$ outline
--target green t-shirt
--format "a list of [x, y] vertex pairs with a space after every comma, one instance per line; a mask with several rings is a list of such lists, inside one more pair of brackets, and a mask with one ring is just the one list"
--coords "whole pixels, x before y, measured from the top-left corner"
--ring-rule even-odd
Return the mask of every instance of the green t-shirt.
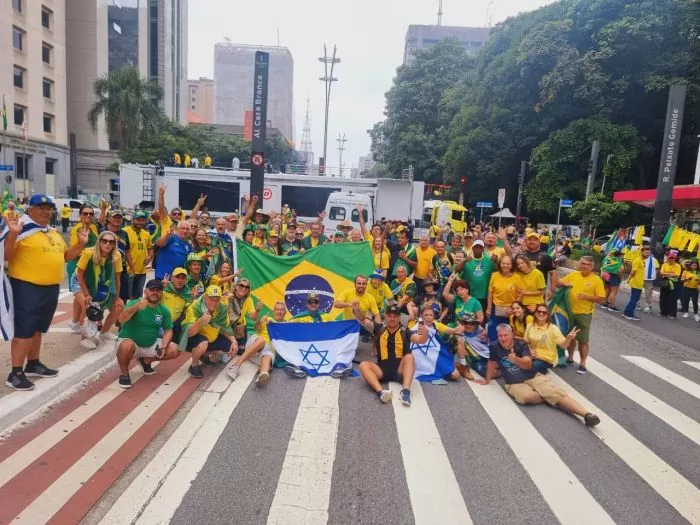
[[482, 310], [481, 304], [476, 298], [472, 297], [465, 303], [460, 297], [455, 295], [455, 309], [456, 317], [459, 318], [462, 313], [472, 313], [476, 314]]
[[461, 278], [469, 283], [470, 287], [470, 295], [475, 298], [480, 299], [486, 299], [488, 295], [488, 287], [491, 275], [494, 270], [494, 265], [492, 261], [488, 256], [484, 255], [480, 260], [473, 259], [465, 264], [461, 272]]
[[[405, 267], [408, 275], [412, 274], [414, 270], [408, 263], [398, 257], [393, 268], [392, 273], [393, 277], [397, 275], [398, 268]], [[417, 255], [415, 246], [409, 243], [403, 250], [405, 253], [407, 258], [412, 261], [417, 261]]]
[[[135, 344], [141, 347], [149, 347], [154, 344], [159, 336], [161, 329], [166, 330], [172, 330], [173, 326], [170, 312], [161, 302], [154, 307], [147, 307], [135, 313], [130, 320], [123, 324], [119, 332], [119, 338], [127, 338], [133, 340]], [[140, 301], [140, 299], [135, 299], [127, 303], [126, 308], [129, 308]]]

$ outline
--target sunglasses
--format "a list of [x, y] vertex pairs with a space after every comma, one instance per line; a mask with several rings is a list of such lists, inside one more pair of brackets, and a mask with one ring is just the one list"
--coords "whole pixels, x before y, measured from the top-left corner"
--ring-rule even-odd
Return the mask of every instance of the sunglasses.
[[181, 216], [181, 212], [172, 212], [172, 215], [175, 216]]
[[548, 314], [548, 311], [546, 310], [536, 310], [535, 313], [538, 314], [544, 314], [544, 315]]
[[86, 216], [93, 216], [96, 214], [93, 212], [82, 212], [81, 215]]
[[99, 242], [106, 244], [112, 245], [116, 244], [116, 241], [107, 239], [103, 239]]
[[307, 301], [307, 304], [311, 305], [320, 304], [320, 300], [314, 299], [312, 299]]
[[250, 285], [240, 284], [236, 285], [241, 288], [250, 289]]

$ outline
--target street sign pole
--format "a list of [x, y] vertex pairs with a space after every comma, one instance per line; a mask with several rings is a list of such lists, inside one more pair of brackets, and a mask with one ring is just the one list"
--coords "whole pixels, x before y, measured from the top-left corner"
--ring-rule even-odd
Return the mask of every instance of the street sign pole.
[[499, 219], [498, 226], [500, 230], [502, 217], [500, 216], [502, 213], [503, 208], [505, 203], [506, 189], [505, 188], [501, 188], [498, 192], [498, 199], [499, 215]]
[[255, 57], [254, 89], [253, 104], [253, 121], [251, 157], [251, 176], [249, 193], [251, 198], [256, 195], [261, 206], [263, 202], [264, 176], [266, 159], [265, 154], [267, 123], [268, 82], [269, 66], [269, 53], [257, 51]]
[[478, 222], [482, 223], [483, 221], [483, 212], [484, 208], [482, 205], [480, 213], [480, 221]]
[[558, 230], [558, 228], [560, 223], [560, 217], [561, 211], [562, 205], [561, 207], [562, 201], [560, 198], [559, 203], [558, 212], [556, 225]]

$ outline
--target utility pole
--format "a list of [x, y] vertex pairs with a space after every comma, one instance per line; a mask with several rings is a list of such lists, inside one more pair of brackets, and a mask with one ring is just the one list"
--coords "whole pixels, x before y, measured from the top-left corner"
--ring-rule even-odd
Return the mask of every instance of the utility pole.
[[600, 195], [602, 196], [604, 195], [604, 191], [606, 180], [607, 174], [609, 169], [609, 165], [610, 159], [614, 157], [613, 153], [606, 156], [606, 162], [604, 167], [603, 170], [603, 178]]
[[[694, 184], [696, 185], [700, 184], [700, 143], [699, 145], [695, 171], [694, 178]], [[700, 139], [700, 135], [698, 135], [697, 138]]]
[[521, 161], [520, 172], [518, 178], [518, 192], [516, 210], [516, 222], [519, 218], [521, 213], [522, 203], [522, 198], [524, 189], [524, 185], [527, 168], [527, 161]]
[[441, 26], [442, 18], [443, 10], [442, 12], [443, 1], [441, 0], [439, 0], [439, 6], [437, 15], [438, 15], [437, 21], [437, 25], [440, 26]]
[[586, 199], [590, 196], [593, 191], [597, 170], [598, 159], [600, 148], [600, 144], [598, 140], [594, 140], [592, 143], [591, 154], [589, 162], [588, 173], [588, 177], [586, 191]]
[[338, 151], [339, 165], [339, 173], [342, 178], [343, 175], [343, 152], [346, 150], [344, 145], [347, 140], [345, 134], [343, 134], [342, 139], [339, 133], [337, 140], [338, 144], [337, 151]]
[[327, 159], [327, 141], [328, 129], [329, 107], [332, 82], [338, 82], [338, 78], [333, 76], [333, 72], [335, 64], [340, 63], [341, 59], [336, 57], [337, 49], [335, 45], [334, 45], [332, 58], [328, 56], [326, 46], [324, 43], [324, 56], [317, 59], [324, 64], [324, 76], [319, 79], [325, 83], [325, 114], [324, 133], [323, 158], [319, 160], [319, 168], [323, 168], [323, 173], [325, 173], [325, 166]]

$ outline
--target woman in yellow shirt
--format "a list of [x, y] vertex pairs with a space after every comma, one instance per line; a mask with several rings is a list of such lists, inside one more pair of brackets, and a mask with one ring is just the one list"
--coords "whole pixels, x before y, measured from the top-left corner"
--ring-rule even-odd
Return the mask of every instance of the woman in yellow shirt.
[[215, 285], [220, 287], [225, 298], [232, 293], [233, 282], [237, 276], [241, 273], [240, 269], [234, 273], [230, 262], [224, 261], [220, 266], [218, 272], [211, 276], [209, 283], [209, 285]]
[[509, 323], [513, 330], [515, 339], [517, 340], [524, 341], [524, 335], [527, 328], [534, 320], [534, 316], [530, 314], [521, 301], [514, 301], [511, 306], [511, 314], [509, 317]]
[[683, 286], [681, 290], [681, 301], [683, 318], [689, 318], [689, 305], [692, 300], [694, 312], [694, 318], [696, 322], [700, 322], [700, 316], [698, 313], [698, 298], [700, 286], [700, 275], [698, 261], [692, 260], [686, 263], [686, 270], [682, 271], [681, 279]]
[[372, 252], [375, 269], [381, 269], [384, 279], [386, 279], [389, 268], [390, 260], [390, 251], [385, 246], [384, 237], [378, 236], [373, 238], [372, 243]]
[[508, 322], [508, 316], [511, 304], [516, 300], [518, 294], [517, 283], [517, 278], [513, 270], [513, 261], [510, 256], [504, 255], [498, 260], [498, 270], [491, 275], [488, 289], [487, 306], [485, 315], [490, 318], [488, 329], [488, 333], [489, 341], [497, 341], [497, 336], [496, 328], [499, 324]]
[[679, 283], [682, 271], [682, 267], [677, 261], [677, 250], [671, 250], [668, 255], [666, 262], [661, 266], [660, 270], [661, 284], [659, 302], [660, 316], [675, 319], [677, 315], [677, 304], [679, 293]]
[[542, 272], [536, 268], [532, 268], [528, 259], [525, 255], [520, 254], [515, 257], [515, 265], [517, 270], [516, 279], [516, 286], [518, 293], [517, 299], [521, 301], [530, 312], [534, 312], [536, 305], [545, 302], [544, 294], [546, 287], [546, 283]]
[[558, 360], [558, 354], [557, 347], [567, 348], [574, 339], [579, 331], [575, 326], [565, 338], [560, 330], [556, 325], [551, 323], [547, 306], [543, 303], [537, 305], [535, 309], [535, 319], [533, 323], [527, 326], [524, 336], [525, 342], [530, 346], [532, 358], [532, 368], [536, 371], [542, 373], [556, 364]]

